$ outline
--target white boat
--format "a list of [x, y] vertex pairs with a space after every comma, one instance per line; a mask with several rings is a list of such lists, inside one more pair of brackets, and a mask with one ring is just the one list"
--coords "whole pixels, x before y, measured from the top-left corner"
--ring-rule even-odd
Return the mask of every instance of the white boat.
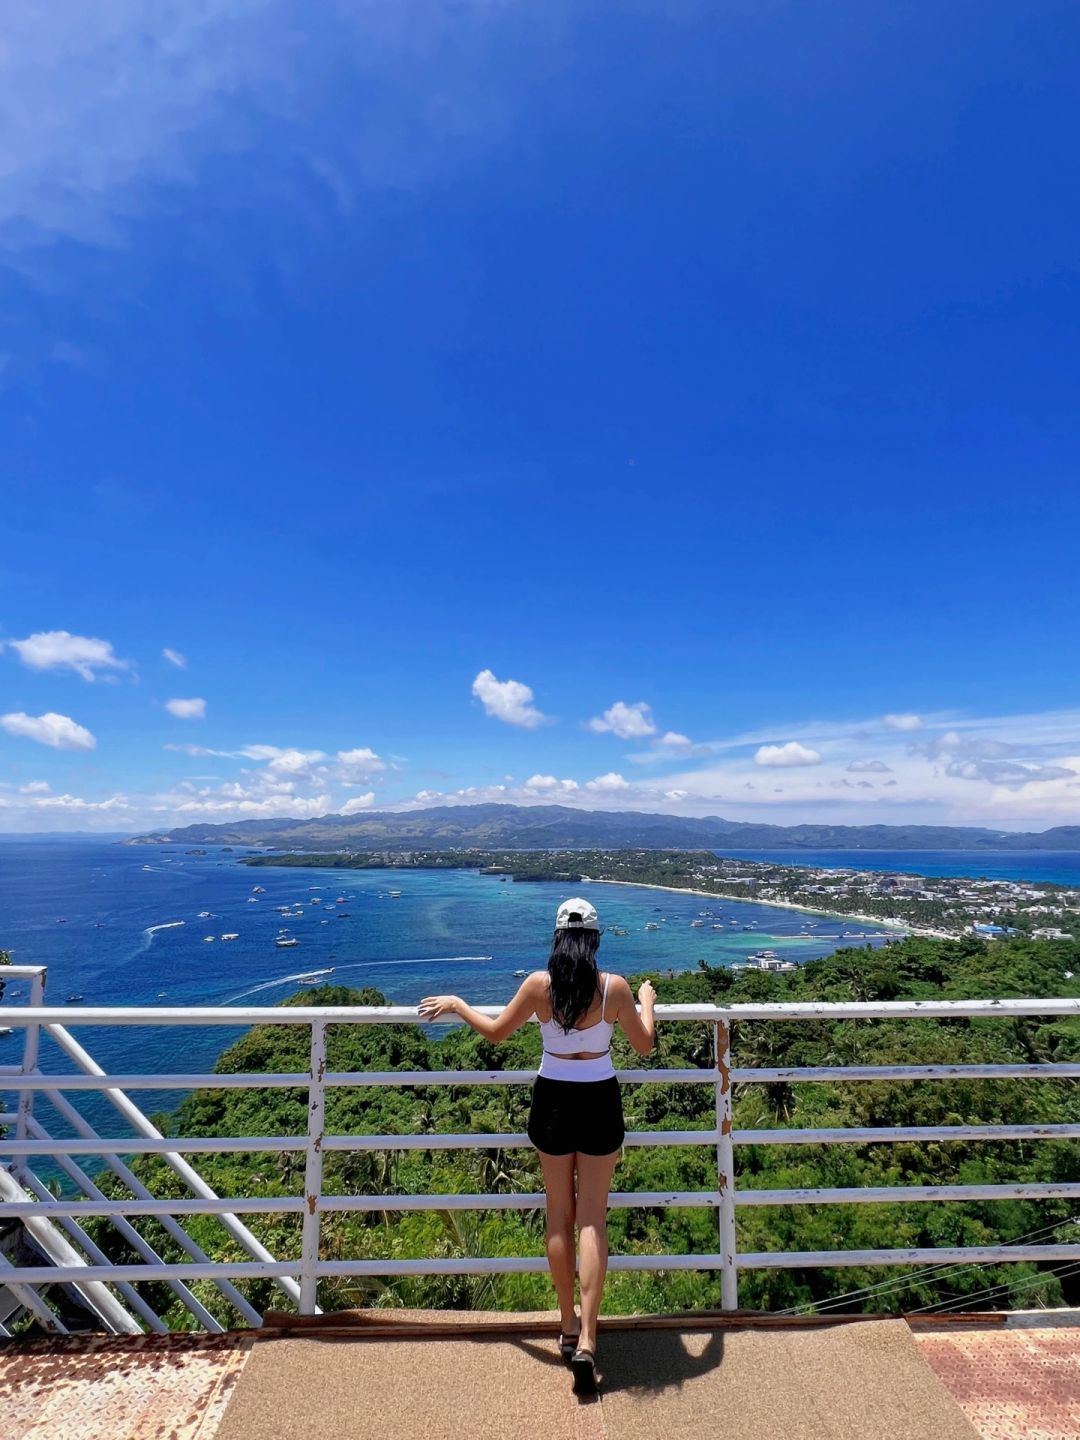
[[292, 937], [278, 936], [275, 941], [276, 946], [280, 948], [290, 948], [298, 945], [298, 938]]
[[321, 897], [313, 896], [310, 901], [311, 905], [316, 905], [321, 904]]
[[221, 935], [220, 937], [222, 941], [234, 941], [239, 938], [239, 934], [236, 932], [229, 932]]
[[198, 912], [198, 918], [213, 918], [212, 912], [204, 910], [205, 911]]
[[691, 928], [702, 928], [705, 922], [701, 919], [695, 919], [690, 922]]
[[266, 893], [265, 888], [260, 885], [253, 886], [252, 894], [261, 894]]
[[658, 931], [660, 927], [656, 922], [651, 921], [646, 923], [645, 928], [646, 931]]
[[247, 903], [259, 903], [257, 896], [252, 895], [247, 898]]
[[211, 934], [204, 936], [204, 943], [209, 943], [215, 941], [217, 937]]
[[527, 970], [522, 969], [518, 969], [511, 973], [513, 973], [514, 978], [525, 978], [528, 974]]
[[0, 1037], [4, 1037], [13, 1033], [12, 1027], [4, 1026], [0, 1026]]

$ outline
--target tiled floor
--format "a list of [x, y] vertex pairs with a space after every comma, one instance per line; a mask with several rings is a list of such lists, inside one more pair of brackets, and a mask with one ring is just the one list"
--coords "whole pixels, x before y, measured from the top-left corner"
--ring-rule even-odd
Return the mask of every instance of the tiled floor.
[[49, 1339], [15, 1349], [0, 1348], [0, 1440], [212, 1440], [229, 1396], [253, 1342], [249, 1336], [176, 1335], [129, 1338]]
[[1080, 1325], [960, 1326], [927, 1331], [920, 1326], [914, 1331], [920, 1351], [959, 1404], [983, 1440], [1077, 1440], [1080, 1435]]

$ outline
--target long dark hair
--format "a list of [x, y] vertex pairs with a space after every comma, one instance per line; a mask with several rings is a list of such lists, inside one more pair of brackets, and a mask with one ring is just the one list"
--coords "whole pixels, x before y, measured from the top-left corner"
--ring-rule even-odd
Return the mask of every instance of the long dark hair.
[[596, 961], [600, 938], [599, 931], [580, 928], [568, 928], [555, 931], [548, 965], [551, 987], [552, 1017], [566, 1033], [588, 1012], [599, 989], [599, 976]]

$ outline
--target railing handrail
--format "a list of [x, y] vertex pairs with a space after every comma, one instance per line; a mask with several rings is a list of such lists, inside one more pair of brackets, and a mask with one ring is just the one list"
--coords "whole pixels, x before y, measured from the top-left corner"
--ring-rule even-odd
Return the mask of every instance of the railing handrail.
[[[83, 1249], [89, 1262], [20, 1268], [0, 1283], [25, 1296], [39, 1318], [48, 1315], [32, 1287], [51, 1283], [107, 1282], [148, 1319], [132, 1284], [153, 1277], [168, 1282], [200, 1322], [220, 1329], [185, 1282], [212, 1278], [225, 1298], [249, 1320], [255, 1312], [231, 1281], [259, 1276], [272, 1279], [298, 1300], [302, 1312], [315, 1310], [317, 1280], [334, 1276], [535, 1273], [547, 1268], [542, 1256], [401, 1260], [320, 1260], [320, 1216], [339, 1211], [458, 1208], [531, 1209], [542, 1203], [541, 1195], [332, 1196], [323, 1192], [323, 1155], [339, 1151], [523, 1148], [530, 1143], [524, 1134], [335, 1135], [326, 1131], [326, 1090], [340, 1086], [511, 1085], [530, 1082], [535, 1070], [327, 1071], [325, 1041], [328, 1025], [426, 1025], [413, 1006], [51, 1006], [43, 1003], [44, 966], [0, 968], [0, 980], [31, 977], [30, 1004], [0, 1008], [4, 1023], [26, 1030], [22, 1064], [0, 1066], [0, 1091], [19, 1092], [19, 1111], [0, 1114], [0, 1124], [15, 1124], [15, 1139], [0, 1140], [0, 1155], [28, 1196], [0, 1202], [0, 1216], [63, 1226]], [[706, 1084], [715, 1090], [715, 1120], [710, 1129], [628, 1132], [628, 1146], [709, 1145], [716, 1153], [716, 1189], [613, 1195], [613, 1207], [703, 1206], [717, 1210], [717, 1252], [685, 1255], [636, 1254], [611, 1257], [612, 1270], [713, 1268], [721, 1273], [723, 1308], [736, 1307], [739, 1269], [1035, 1259], [1080, 1259], [1080, 1245], [1010, 1245], [935, 1249], [736, 1253], [735, 1212], [738, 1206], [878, 1203], [901, 1200], [1080, 1198], [1076, 1182], [735, 1191], [735, 1145], [882, 1143], [923, 1140], [1080, 1139], [1080, 1125], [972, 1125], [796, 1130], [735, 1129], [731, 1087], [741, 1084], [1077, 1077], [1080, 1065], [1036, 1063], [743, 1067], [731, 1064], [732, 1024], [744, 1021], [816, 1022], [854, 1019], [982, 1019], [1080, 1015], [1080, 998], [1046, 998], [678, 1004], [656, 1006], [659, 1021], [709, 1024], [713, 1031], [711, 1058], [694, 1070], [645, 1065], [617, 1073], [625, 1083]], [[201, 1026], [299, 1025], [311, 1031], [307, 1072], [235, 1074], [107, 1074], [65, 1027], [126, 1025]], [[214, 1088], [299, 1088], [308, 1090], [306, 1134], [292, 1136], [163, 1137], [125, 1091]], [[269, 1151], [305, 1153], [304, 1194], [290, 1197], [219, 1197], [183, 1155]], [[278, 1261], [236, 1218], [238, 1214], [274, 1213], [275, 1209], [303, 1216], [302, 1253], [296, 1260]], [[178, 1216], [216, 1215], [251, 1259], [211, 1262], [178, 1225]], [[119, 1157], [158, 1153], [195, 1194], [194, 1200], [155, 1200]], [[109, 1215], [148, 1263], [142, 1266], [108, 1264], [78, 1223], [83, 1216]], [[100, 1092], [137, 1132], [132, 1138], [103, 1138], [65, 1098], [63, 1091]], [[50, 1154], [87, 1197], [85, 1201], [54, 1200], [24, 1162], [32, 1154]], [[166, 1265], [128, 1222], [139, 1215], [156, 1216], [190, 1258]], [[134, 1200], [107, 1200], [74, 1157], [99, 1155], [133, 1192]], [[76, 1138], [52, 1137], [31, 1111], [35, 1094], [41, 1094], [76, 1131]], [[75, 1065], [73, 1073], [43, 1073], [38, 1062], [39, 1035], [48, 1034]], [[481, 1006], [481, 1014], [498, 1016], [502, 1006]], [[452, 1014], [436, 1025], [461, 1024]]]
[[[5, 1022], [14, 1026], [39, 1024], [82, 1025], [202, 1025], [245, 1026], [256, 1024], [304, 1025], [316, 1023], [432, 1024], [420, 1018], [418, 1006], [91, 1006], [39, 1005], [4, 1012]], [[716, 1023], [753, 1020], [793, 1020], [931, 1018], [977, 1018], [1080, 1015], [1080, 998], [1003, 999], [737, 1003], [727, 1006], [708, 1004], [663, 1004], [655, 1006], [656, 1019], [672, 1022]], [[502, 1013], [503, 1006], [473, 1006], [481, 1014], [494, 1019]], [[451, 1025], [464, 1023], [454, 1016], [441, 1017], [434, 1025]], [[0, 981], [7, 972], [0, 969]]]

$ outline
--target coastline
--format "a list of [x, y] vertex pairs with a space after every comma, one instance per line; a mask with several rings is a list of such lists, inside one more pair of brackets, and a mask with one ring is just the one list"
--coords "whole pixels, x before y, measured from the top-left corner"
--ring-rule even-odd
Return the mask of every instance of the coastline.
[[958, 937], [952, 933], [894, 919], [877, 917], [854, 912], [840, 912], [781, 900], [761, 898], [673, 885], [663, 885], [652, 882], [634, 881], [582, 875], [582, 883], [598, 883], [629, 886], [699, 896], [706, 898], [767, 906], [843, 920], [859, 921], [902, 933], [937, 939], [954, 939]]

